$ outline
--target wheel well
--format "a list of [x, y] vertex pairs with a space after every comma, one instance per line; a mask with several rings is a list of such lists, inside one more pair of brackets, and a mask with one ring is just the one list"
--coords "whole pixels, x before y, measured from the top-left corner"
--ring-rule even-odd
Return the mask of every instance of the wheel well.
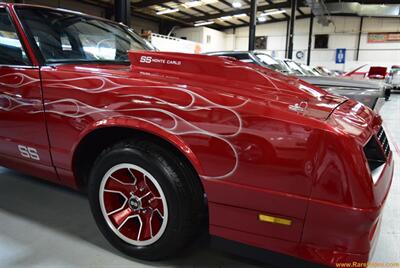
[[[96, 130], [87, 135], [80, 143], [75, 151], [73, 159], [73, 170], [79, 189], [86, 190], [89, 174], [94, 163], [99, 154], [105, 149], [122, 140], [127, 139], [142, 139], [151, 140], [167, 149], [184, 161], [187, 166], [193, 170], [194, 174], [198, 174], [192, 164], [182, 152], [169, 142], [164, 139], [150, 133], [134, 129], [121, 127], [108, 127]], [[200, 185], [202, 185], [199, 178]]]

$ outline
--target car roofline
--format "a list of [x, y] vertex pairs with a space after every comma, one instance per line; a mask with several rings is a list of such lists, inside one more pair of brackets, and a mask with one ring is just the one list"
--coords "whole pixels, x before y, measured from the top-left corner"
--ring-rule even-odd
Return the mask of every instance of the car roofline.
[[84, 17], [91, 18], [98, 20], [105, 21], [118, 25], [126, 26], [127, 27], [126, 25], [120, 22], [116, 22], [105, 18], [81, 12], [63, 8], [59, 8], [51, 7], [40, 5], [33, 4], [13, 3], [0, 3], [0, 6], [5, 5], [3, 6], [14, 8], [21, 8], [19, 7], [26, 8], [38, 9], [51, 10], [61, 12], [68, 13]]

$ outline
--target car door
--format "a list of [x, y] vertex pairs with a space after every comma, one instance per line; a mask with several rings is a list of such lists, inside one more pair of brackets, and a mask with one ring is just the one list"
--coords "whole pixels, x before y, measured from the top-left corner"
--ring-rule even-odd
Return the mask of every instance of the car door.
[[27, 169], [25, 163], [30, 166], [34, 163], [45, 166], [51, 166], [51, 160], [42, 99], [40, 75], [38, 66], [32, 66], [23, 46], [20, 41], [18, 33], [6, 8], [0, 6], [0, 160], [3, 159], [0, 163], [14, 163], [12, 167], [16, 166], [21, 169]]

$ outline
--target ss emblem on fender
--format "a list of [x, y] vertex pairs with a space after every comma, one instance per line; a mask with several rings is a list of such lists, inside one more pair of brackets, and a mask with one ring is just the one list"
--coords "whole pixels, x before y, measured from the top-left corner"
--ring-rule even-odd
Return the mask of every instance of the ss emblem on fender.
[[148, 56], [142, 56], [140, 59], [140, 63], [144, 63], [148, 64], [152, 62], [152, 57]]
[[18, 145], [18, 149], [20, 153], [23, 157], [39, 161], [40, 159], [39, 155], [36, 149], [34, 148], [21, 145]]

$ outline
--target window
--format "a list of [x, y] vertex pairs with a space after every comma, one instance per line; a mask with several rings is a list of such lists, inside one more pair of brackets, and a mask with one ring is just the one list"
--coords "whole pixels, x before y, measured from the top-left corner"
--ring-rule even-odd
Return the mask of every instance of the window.
[[239, 53], [237, 54], [228, 54], [224, 56], [226, 56], [236, 58], [236, 59], [246, 63], [254, 63], [254, 60], [250, 57], [248, 53]]
[[59, 11], [41, 8], [27, 8], [19, 7], [17, 12], [26, 30], [40, 51], [46, 63], [90, 62], [101, 63], [99, 62], [114, 63], [129, 62], [127, 50], [152, 50], [153, 48], [150, 44], [142, 39], [131, 30], [121, 25], [92, 17], [70, 12]]
[[258, 50], [266, 50], [267, 48], [267, 37], [265, 36], [257, 36], [255, 39], [255, 49]]
[[18, 35], [9, 17], [7, 12], [4, 8], [0, 8], [0, 65], [28, 65], [29, 61], [19, 40]]
[[268, 68], [276, 71], [287, 72], [287, 70], [277, 61], [269, 55], [268, 54], [260, 53], [256, 53], [254, 54], [258, 59], [258, 60]]
[[315, 35], [315, 41], [314, 48], [328, 48], [329, 35], [323, 34], [318, 34], [320, 35]]
[[285, 62], [289, 68], [294, 73], [300, 75], [306, 75], [306, 74], [302, 69], [296, 62], [288, 60], [285, 60]]
[[315, 69], [311, 67], [303, 64], [300, 65], [301, 67], [307, 75], [320, 76], [322, 76], [315, 70], [313, 70]]
[[248, 60], [252, 59], [250, 57], [247, 53], [241, 53], [239, 54], [228, 54], [225, 56], [233, 57], [239, 60]]

